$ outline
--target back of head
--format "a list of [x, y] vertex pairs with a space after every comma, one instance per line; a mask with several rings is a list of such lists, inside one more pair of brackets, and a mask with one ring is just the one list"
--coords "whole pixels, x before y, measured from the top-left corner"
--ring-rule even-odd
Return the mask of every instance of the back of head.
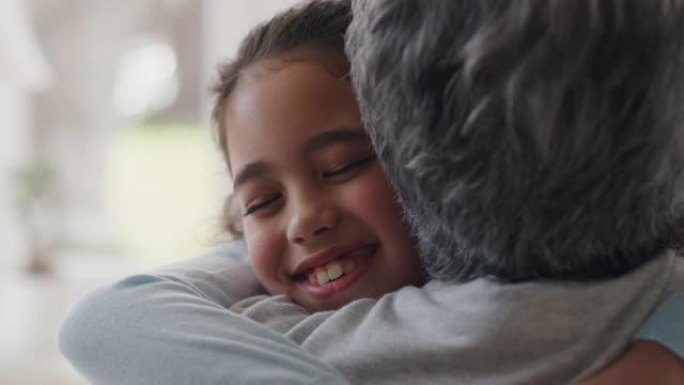
[[365, 124], [418, 237], [425, 268], [435, 279], [464, 280], [487, 276], [509, 281], [537, 279], [589, 279], [615, 276], [634, 269], [662, 251], [671, 241], [683, 212], [684, 146], [684, 0], [454, 0], [448, 1], [378, 0], [356, 2], [347, 47]]

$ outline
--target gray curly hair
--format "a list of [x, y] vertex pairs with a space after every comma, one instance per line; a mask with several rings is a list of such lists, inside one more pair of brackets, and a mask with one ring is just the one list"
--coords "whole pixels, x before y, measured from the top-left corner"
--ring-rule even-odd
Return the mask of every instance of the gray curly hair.
[[352, 77], [369, 134], [418, 238], [424, 266], [433, 278], [460, 281], [486, 276], [506, 281], [541, 279], [582, 280], [612, 277], [630, 271], [662, 252], [676, 235], [684, 209], [682, 191], [684, 173], [684, 0], [375, 0], [354, 2], [354, 18], [348, 33], [347, 48], [352, 64]]

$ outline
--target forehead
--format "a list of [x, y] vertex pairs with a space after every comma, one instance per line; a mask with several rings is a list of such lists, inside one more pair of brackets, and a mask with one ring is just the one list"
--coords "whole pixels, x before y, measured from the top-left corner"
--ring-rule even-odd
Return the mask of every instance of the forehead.
[[257, 156], [267, 150], [272, 151], [299, 145], [307, 138], [326, 130], [342, 127], [361, 127], [360, 113], [349, 81], [341, 78], [324, 62], [316, 60], [298, 60], [296, 61], [268, 61], [256, 65], [244, 73], [227, 103], [224, 125], [226, 132], [231, 165], [234, 170], [241, 163]]

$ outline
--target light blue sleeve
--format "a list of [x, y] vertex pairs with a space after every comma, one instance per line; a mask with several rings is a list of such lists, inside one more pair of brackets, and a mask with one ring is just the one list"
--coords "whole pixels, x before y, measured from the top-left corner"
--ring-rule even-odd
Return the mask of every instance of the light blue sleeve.
[[328, 384], [341, 385], [349, 383], [334, 368], [319, 361], [302, 350], [291, 341], [265, 327], [231, 312], [227, 308], [235, 301], [260, 291], [250, 268], [226, 256], [224, 249], [212, 254], [161, 270], [153, 274], [137, 274], [89, 295], [71, 310], [60, 329], [59, 342], [62, 353], [89, 382], [95, 385], [177, 385], [200, 384], [206, 385], [241, 384]]
[[665, 302], [660, 305], [647, 321], [640, 329], [635, 338], [657, 342], [666, 347], [681, 358], [684, 359], [684, 291], [678, 291], [671, 295]]

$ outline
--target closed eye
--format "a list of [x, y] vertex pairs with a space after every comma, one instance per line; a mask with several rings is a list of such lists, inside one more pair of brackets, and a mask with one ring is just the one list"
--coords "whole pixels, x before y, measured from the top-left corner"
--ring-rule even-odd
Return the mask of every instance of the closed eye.
[[263, 200], [259, 200], [255, 203], [249, 205], [246, 209], [244, 216], [248, 216], [258, 212], [258, 211], [263, 210], [267, 208], [278, 201], [282, 196], [282, 195], [278, 193], [267, 197]]
[[355, 171], [364, 167], [375, 159], [375, 154], [367, 157], [350, 162], [339, 167], [323, 173], [323, 179], [329, 179], [339, 177], [343, 177]]

